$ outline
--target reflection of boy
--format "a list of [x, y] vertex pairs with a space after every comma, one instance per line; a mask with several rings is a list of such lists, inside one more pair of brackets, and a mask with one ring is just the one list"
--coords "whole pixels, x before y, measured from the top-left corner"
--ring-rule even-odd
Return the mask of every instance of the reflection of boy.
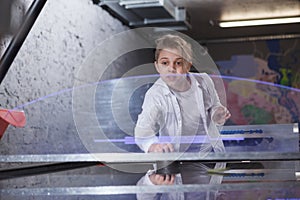
[[[212, 124], [223, 125], [230, 116], [229, 111], [221, 104], [212, 80], [206, 73], [196, 74], [189, 73], [192, 63], [192, 52], [191, 45], [180, 37], [175, 35], [166, 35], [157, 40], [157, 44], [155, 56], [155, 68], [161, 76], [146, 93], [141, 113], [138, 117], [138, 120], [135, 129], [135, 140], [139, 147], [145, 152], [174, 152], [185, 151], [190, 147], [180, 144], [180, 137], [184, 136], [207, 135]], [[140, 180], [139, 184], [172, 184], [175, 182], [181, 183], [174, 175], [164, 176], [149, 172], [147, 176]], [[196, 151], [207, 152], [212, 151], [212, 144], [206, 144], [199, 147]], [[172, 142], [160, 142], [157, 133], [161, 136], [169, 136]], [[222, 143], [219, 147], [221, 149], [224, 147]]]

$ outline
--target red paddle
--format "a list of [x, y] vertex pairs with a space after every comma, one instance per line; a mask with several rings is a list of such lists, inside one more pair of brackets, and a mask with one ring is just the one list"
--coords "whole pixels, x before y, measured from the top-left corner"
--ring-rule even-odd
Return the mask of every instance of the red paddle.
[[26, 119], [24, 111], [11, 110], [3, 109], [0, 108], [0, 139], [1, 139], [5, 131], [9, 124], [10, 124], [16, 127], [24, 127], [26, 122]]

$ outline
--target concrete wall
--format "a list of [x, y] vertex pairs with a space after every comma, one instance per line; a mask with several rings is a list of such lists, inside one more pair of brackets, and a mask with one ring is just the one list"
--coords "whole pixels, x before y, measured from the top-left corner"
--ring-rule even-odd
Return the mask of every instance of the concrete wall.
[[[27, 116], [27, 123], [26, 127], [21, 129], [12, 127], [9, 127], [4, 136], [0, 142], [1, 146], [0, 150], [1, 154], [40, 153], [55, 153], [84, 152], [84, 148], [81, 147], [77, 135], [72, 116], [71, 107], [71, 90], [67, 90], [72, 88], [76, 73], [87, 56], [97, 44], [114, 34], [118, 33], [127, 29], [116, 19], [112, 17], [100, 7], [94, 4], [89, 0], [78, 0], [70, 1], [56, 0], [47, 2], [12, 65], [0, 87], [0, 107], [11, 109], [15, 108], [24, 110]], [[27, 7], [33, 1], [23, 1], [23, 7]], [[8, 44], [7, 39], [2, 41], [2, 47]]]
[[[83, 153], [88, 152], [81, 142], [76, 130], [72, 114], [72, 88], [78, 71], [90, 52], [102, 41], [113, 35], [128, 29], [100, 7], [93, 4], [91, 0], [75, 0], [69, 1], [61, 0], [49, 1], [46, 4], [24, 43], [0, 87], [0, 107], [10, 109], [18, 109], [26, 111], [27, 123], [24, 128], [9, 127], [0, 142], [0, 155], [31, 154], [72, 153]], [[126, 184], [131, 181], [133, 185], [141, 175], [123, 175], [119, 172], [108, 168], [93, 167], [84, 169], [50, 175], [32, 176], [23, 178], [4, 180], [0, 181], [0, 189], [35, 187], [91, 186], [115, 184]], [[34, 196], [0, 195], [0, 199], [94, 199], [94, 197], [74, 197]], [[0, 41], [2, 54], [9, 43], [12, 35], [7, 35]], [[32, 1], [18, 1], [16, 6], [28, 8]], [[1, 167], [21, 166], [22, 163], [0, 163]], [[119, 70], [109, 70], [110, 75], [106, 74], [107, 77], [118, 77]], [[123, 67], [120, 61], [117, 67]], [[69, 173], [73, 176], [65, 176]], [[134, 198], [131, 194], [130, 199]], [[112, 197], [104, 197], [110, 199]]]

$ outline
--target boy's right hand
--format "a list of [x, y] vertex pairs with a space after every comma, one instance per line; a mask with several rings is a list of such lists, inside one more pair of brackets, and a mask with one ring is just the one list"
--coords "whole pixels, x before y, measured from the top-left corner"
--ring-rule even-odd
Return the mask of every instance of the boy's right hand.
[[159, 143], [155, 143], [151, 145], [148, 150], [149, 153], [154, 152], [159, 153], [170, 152], [174, 152], [174, 148], [172, 144], [168, 143], [162, 143], [164, 144]]

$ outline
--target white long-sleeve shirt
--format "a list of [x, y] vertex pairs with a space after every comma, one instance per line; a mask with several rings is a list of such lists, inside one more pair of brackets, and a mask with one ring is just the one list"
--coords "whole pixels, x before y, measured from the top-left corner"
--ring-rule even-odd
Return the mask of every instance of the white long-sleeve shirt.
[[[182, 106], [178, 100], [178, 95], [168, 87], [166, 84], [160, 77], [146, 93], [141, 113], [138, 117], [138, 120], [135, 129], [135, 140], [138, 146], [145, 152], [147, 152], [151, 144], [159, 142], [159, 137], [164, 136], [169, 136], [174, 146], [175, 151], [179, 151], [180, 147], [180, 137], [184, 135], [182, 131], [187, 129], [183, 127], [195, 127], [192, 123], [193, 121], [184, 120], [184, 115]], [[217, 107], [222, 106], [212, 80], [206, 73], [201, 73], [199, 74], [189, 74], [191, 81], [194, 94], [195, 102], [190, 102], [196, 105], [190, 105], [194, 107], [193, 113], [194, 121], [201, 121], [200, 125], [202, 130], [205, 130], [208, 136], [218, 137], [218, 133], [207, 129], [216, 128], [211, 126], [211, 117]], [[211, 151], [211, 149], [206, 147], [207, 151]], [[210, 132], [214, 132], [210, 136]], [[188, 113], [184, 114], [188, 116]], [[191, 124], [187, 124], [191, 121]]]
[[[225, 150], [222, 140], [219, 137], [220, 135], [215, 123], [212, 123], [212, 117], [215, 111], [221, 104], [217, 92], [211, 79], [205, 72], [200, 74], [189, 74], [191, 81], [191, 91], [188, 91], [189, 94], [183, 94], [183, 96], [171, 90], [161, 78], [157, 80], [151, 88], [147, 91], [142, 108], [142, 112], [139, 116], [135, 129], [135, 140], [137, 144], [144, 152], [148, 152], [149, 147], [154, 143], [160, 142], [159, 138], [163, 136], [170, 136], [176, 152], [180, 150], [180, 137], [184, 136], [186, 131], [196, 135], [200, 132], [209, 137], [203, 142], [207, 144], [201, 147], [199, 151], [202, 152], [211, 152], [212, 148], [216, 152], [224, 152]], [[184, 199], [183, 193], [168, 193], [158, 196], [161, 194], [138, 194], [136, 199], [174, 199], [179, 200]], [[140, 179], [137, 185], [153, 185], [148, 176], [156, 170], [150, 170], [147, 174]], [[209, 183], [214, 184], [221, 183], [223, 177], [219, 176], [211, 176]], [[180, 174], [177, 174], [175, 178], [175, 184], [182, 184], [182, 180]], [[215, 168], [225, 168], [225, 163], [217, 163]], [[182, 98], [192, 94], [195, 99], [191, 99], [186, 101]], [[198, 121], [200, 127], [194, 126]], [[188, 112], [193, 112], [189, 117]]]

